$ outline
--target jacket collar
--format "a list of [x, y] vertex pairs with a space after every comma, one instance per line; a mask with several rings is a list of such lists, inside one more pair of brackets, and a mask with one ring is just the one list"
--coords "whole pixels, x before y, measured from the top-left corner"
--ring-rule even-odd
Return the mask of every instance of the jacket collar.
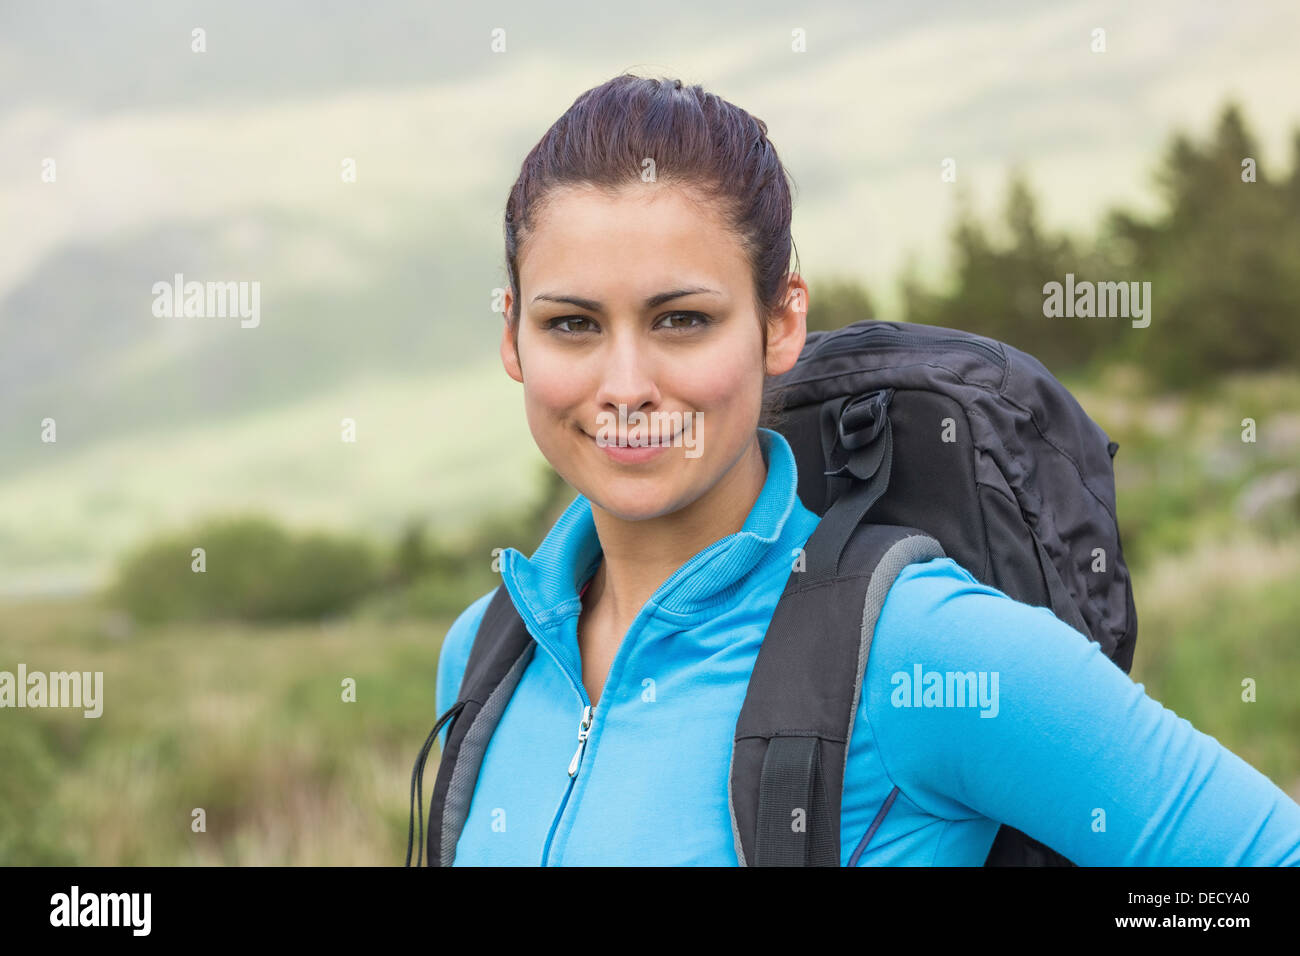
[[[763, 487], [740, 531], [727, 535], [694, 555], [661, 585], [649, 600], [657, 609], [685, 617], [730, 602], [765, 556], [789, 564], [792, 549], [801, 545], [809, 532], [808, 522], [788, 520], [795, 509], [805, 510], [797, 496], [797, 470], [794, 455], [786, 439], [773, 429], [758, 428], [758, 438], [768, 469]], [[566, 509], [529, 560], [514, 548], [506, 548], [499, 557], [503, 583], [534, 638], [559, 640], [558, 631], [581, 611], [580, 589], [595, 571], [602, 555], [589, 500], [580, 494]]]

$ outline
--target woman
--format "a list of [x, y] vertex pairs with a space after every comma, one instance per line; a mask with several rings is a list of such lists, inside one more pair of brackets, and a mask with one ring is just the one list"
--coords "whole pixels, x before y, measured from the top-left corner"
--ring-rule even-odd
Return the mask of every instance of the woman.
[[[794, 454], [780, 433], [760, 427], [765, 377], [791, 369], [805, 341], [807, 285], [789, 266], [791, 202], [786, 176], [761, 120], [696, 86], [623, 75], [580, 96], [527, 157], [506, 209], [507, 292], [501, 357], [508, 374], [522, 385], [531, 435], [556, 471], [580, 492], [530, 559], [508, 548], [499, 561], [504, 585], [537, 646], [509, 700], [483, 757], [453, 861], [458, 864], [737, 864], [727, 797], [732, 735], [759, 647], [796, 555], [820, 520], [797, 497]], [[874, 634], [842, 786], [841, 864], [983, 864], [1001, 822], [1016, 827], [1080, 864], [1300, 865], [1300, 808], [1267, 778], [1152, 699], [1081, 634], [1051, 614], [983, 585], [949, 558], [909, 564], [888, 593]], [[997, 710], [897, 707], [891, 675], [928, 669], [996, 674], [1002, 704]], [[454, 704], [489, 593], [457, 617], [441, 650], [436, 703], [441, 714]], [[1114, 727], [1103, 739], [1079, 728]]]

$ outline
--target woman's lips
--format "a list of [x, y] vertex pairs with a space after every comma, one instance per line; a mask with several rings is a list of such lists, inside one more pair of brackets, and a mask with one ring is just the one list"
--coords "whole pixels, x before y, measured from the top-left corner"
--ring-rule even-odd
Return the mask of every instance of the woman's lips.
[[677, 432], [666, 443], [638, 444], [646, 439], [643, 435], [631, 434], [623, 436], [627, 444], [602, 443], [594, 436], [588, 435], [594, 445], [616, 463], [633, 464], [649, 461], [664, 452], [667, 448], [674, 447], [681, 433]]

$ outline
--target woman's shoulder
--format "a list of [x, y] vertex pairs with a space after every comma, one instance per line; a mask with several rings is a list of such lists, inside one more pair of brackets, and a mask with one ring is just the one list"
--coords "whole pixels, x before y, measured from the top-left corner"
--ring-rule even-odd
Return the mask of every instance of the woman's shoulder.
[[922, 655], [957, 666], [970, 663], [1049, 656], [1103, 655], [1099, 646], [1057, 616], [1049, 608], [1020, 602], [994, 587], [980, 582], [972, 573], [949, 557], [941, 557], [907, 565], [899, 574], [882, 605], [873, 648], [878, 640], [882, 656], [893, 651], [913, 659]]
[[444, 637], [439, 654], [437, 677], [437, 707], [440, 713], [454, 702], [479, 626], [490, 602], [497, 589], [494, 588], [472, 602], [455, 619]]
[[490, 590], [470, 603], [456, 618], [448, 630], [443, 647], [454, 639], [459, 642], [471, 643], [481, 621], [491, 600], [499, 588], [499, 586]]

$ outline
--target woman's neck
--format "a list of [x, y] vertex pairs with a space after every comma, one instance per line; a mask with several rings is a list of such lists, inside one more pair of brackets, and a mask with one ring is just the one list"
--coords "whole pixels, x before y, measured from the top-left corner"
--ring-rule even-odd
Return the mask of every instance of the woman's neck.
[[662, 583], [694, 555], [723, 537], [741, 530], [766, 481], [767, 467], [756, 435], [737, 460], [710, 490], [690, 505], [670, 514], [638, 521], [625, 521], [592, 504], [593, 519], [604, 556], [583, 599], [585, 608], [600, 606], [603, 616], [625, 629]]

